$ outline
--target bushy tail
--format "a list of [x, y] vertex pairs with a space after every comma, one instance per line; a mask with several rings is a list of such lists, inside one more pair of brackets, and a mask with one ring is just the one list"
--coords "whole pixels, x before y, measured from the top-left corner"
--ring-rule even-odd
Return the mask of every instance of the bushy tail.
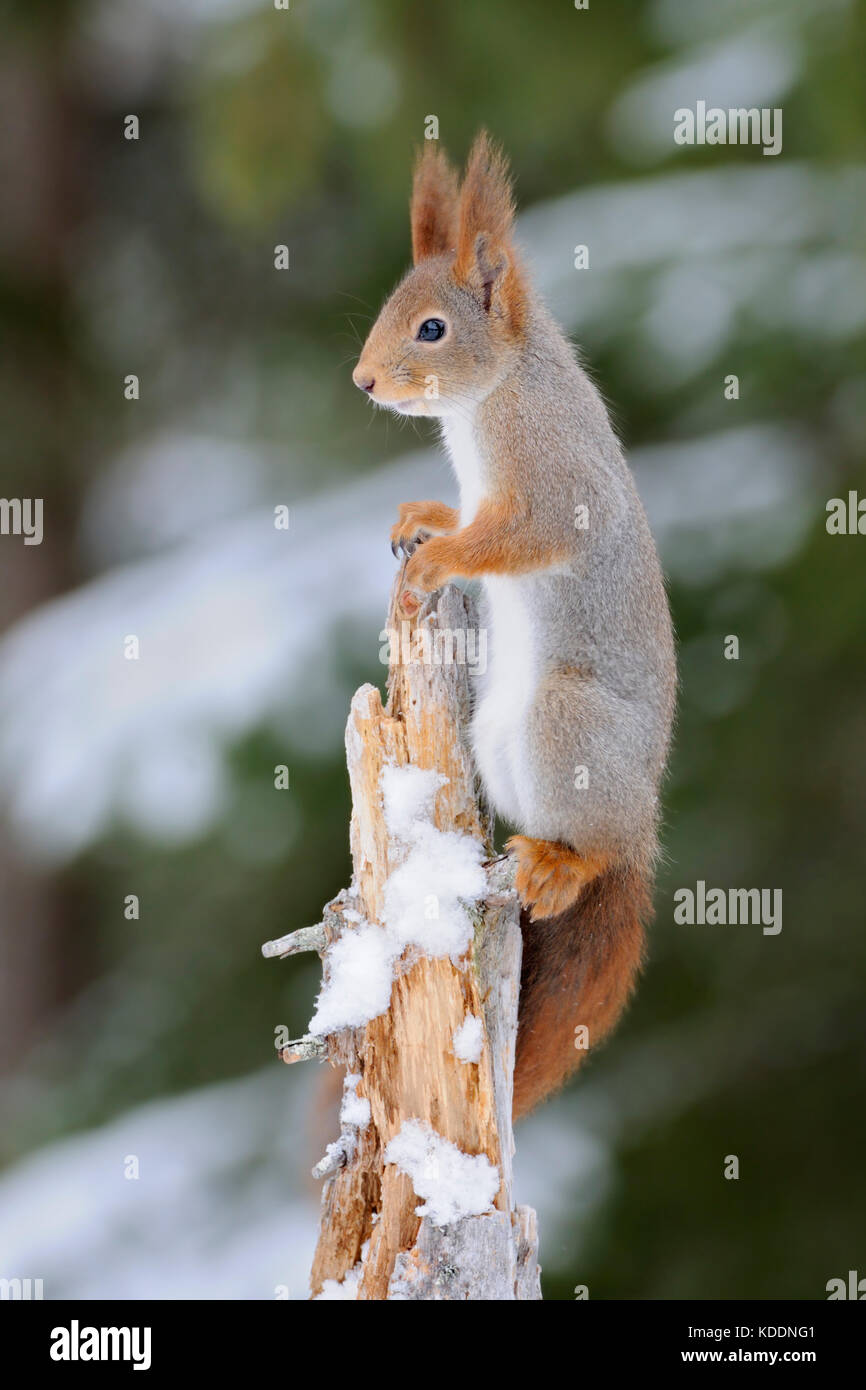
[[514, 1118], [531, 1110], [544, 1097], [560, 1086], [586, 1056], [586, 1047], [576, 1047], [576, 1028], [585, 1024], [589, 1047], [595, 1047], [614, 1027], [630, 995], [642, 963], [645, 925], [651, 910], [650, 882], [636, 870], [611, 868], [588, 884], [575, 904], [559, 916], [532, 923], [522, 912], [523, 955], [514, 1087]]

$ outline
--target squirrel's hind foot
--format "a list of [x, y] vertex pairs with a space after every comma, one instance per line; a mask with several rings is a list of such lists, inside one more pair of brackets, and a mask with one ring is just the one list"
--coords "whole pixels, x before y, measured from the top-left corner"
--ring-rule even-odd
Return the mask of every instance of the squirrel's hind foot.
[[580, 855], [563, 843], [517, 835], [510, 838], [505, 848], [518, 859], [515, 885], [521, 901], [529, 911], [530, 919], [536, 921], [560, 915], [575, 903], [584, 887], [608, 867], [608, 857], [603, 855]]

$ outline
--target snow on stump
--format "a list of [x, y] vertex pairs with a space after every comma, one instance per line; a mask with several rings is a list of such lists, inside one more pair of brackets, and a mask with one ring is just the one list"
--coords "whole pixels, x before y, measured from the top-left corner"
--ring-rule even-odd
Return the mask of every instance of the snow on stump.
[[489, 826], [476, 796], [466, 737], [474, 671], [484, 664], [472, 600], [451, 585], [412, 624], [396, 617], [397, 578], [391, 600], [388, 702], [384, 709], [377, 688], [364, 685], [353, 698], [345, 739], [353, 803], [351, 834], [353, 884], [326, 907], [322, 923], [265, 945], [264, 955], [279, 957], [314, 948], [323, 956], [323, 984], [307, 1035], [282, 1050], [287, 1062], [322, 1055], [345, 1072], [340, 1134], [313, 1172], [325, 1179], [319, 1241], [310, 1278], [313, 1298], [366, 1300], [523, 1300], [540, 1298], [535, 1213], [513, 1205], [511, 1108], [521, 949], [518, 905], [510, 862], [490, 859]]

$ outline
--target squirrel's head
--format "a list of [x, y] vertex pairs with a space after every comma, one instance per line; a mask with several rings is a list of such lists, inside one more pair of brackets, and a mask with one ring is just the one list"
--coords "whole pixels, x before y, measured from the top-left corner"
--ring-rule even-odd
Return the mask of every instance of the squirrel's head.
[[387, 300], [364, 345], [352, 379], [377, 404], [404, 415], [464, 416], [493, 390], [515, 362], [522, 336], [526, 309], [525, 283], [512, 241], [514, 210], [507, 162], [483, 131], [473, 144], [462, 185], [444, 155], [429, 143], [416, 163], [410, 211], [414, 265]]

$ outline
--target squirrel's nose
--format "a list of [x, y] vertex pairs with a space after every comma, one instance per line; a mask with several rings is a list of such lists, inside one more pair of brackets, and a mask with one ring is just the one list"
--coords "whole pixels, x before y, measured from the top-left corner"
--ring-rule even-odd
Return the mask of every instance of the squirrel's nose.
[[358, 388], [368, 393], [372, 391], [375, 385], [375, 378], [370, 375], [368, 371], [362, 371], [359, 366], [353, 372], [353, 380]]

